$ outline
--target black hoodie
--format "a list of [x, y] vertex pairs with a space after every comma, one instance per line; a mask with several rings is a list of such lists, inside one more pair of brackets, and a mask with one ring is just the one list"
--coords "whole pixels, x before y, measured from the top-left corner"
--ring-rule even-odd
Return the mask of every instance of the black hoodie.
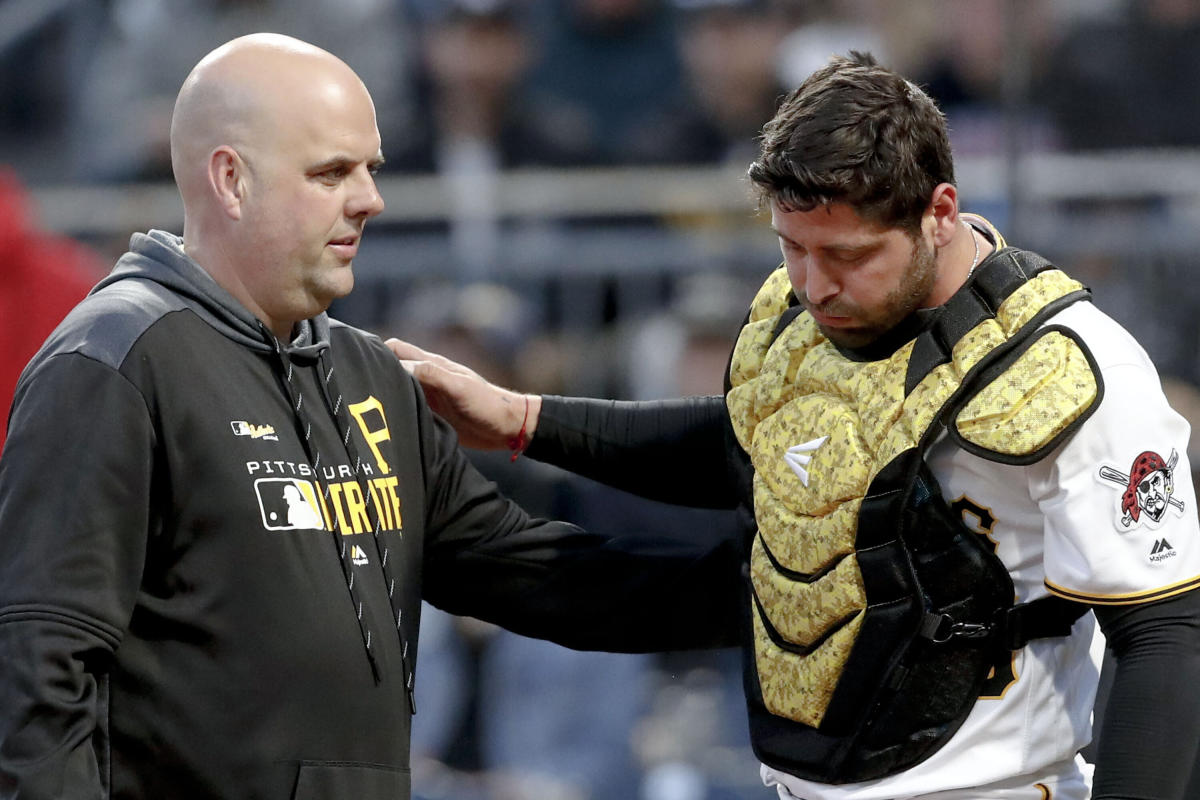
[[0, 471], [0, 798], [407, 798], [411, 690], [421, 600], [583, 649], [643, 650], [732, 644], [736, 639], [737, 556], [729, 542], [708, 550], [636, 537], [610, 541], [562, 523], [533, 520], [501, 496], [462, 458], [451, 430], [429, 412], [418, 387], [378, 338], [320, 316], [302, 324], [287, 348], [183, 253], [180, 238], [156, 231], [136, 236], [114, 270], [65, 320], [26, 368], [15, 395]]

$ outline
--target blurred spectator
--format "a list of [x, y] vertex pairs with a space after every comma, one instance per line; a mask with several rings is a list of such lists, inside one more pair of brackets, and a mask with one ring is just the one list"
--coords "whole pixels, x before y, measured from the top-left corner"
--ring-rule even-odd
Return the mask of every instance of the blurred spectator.
[[521, 0], [410, 0], [419, 43], [418, 96], [421, 110], [411, 136], [397, 148], [384, 143], [390, 163], [400, 170], [438, 173], [443, 178], [451, 204], [448, 222], [452, 261], [460, 282], [486, 280], [496, 272], [504, 224], [499, 215], [498, 181], [501, 170], [532, 165], [565, 165], [580, 161], [580, 154], [570, 149], [577, 143], [559, 141], [525, 101], [519, 90], [534, 58], [533, 44], [527, 28], [526, 3]]
[[[5, 422], [19, 375], [29, 360], [70, 309], [79, 302], [102, 276], [105, 268], [98, 256], [76, 242], [44, 232], [37, 226], [30, 209], [30, 200], [16, 175], [7, 167], [0, 167], [0, 340], [0, 396]], [[0, 428], [0, 449], [4, 443], [6, 425]]]
[[779, 98], [784, 92], [777, 68], [779, 44], [786, 32], [782, 17], [767, 0], [673, 0], [679, 12], [680, 49], [685, 67], [688, 93], [681, 96], [677, 102], [688, 105], [684, 111], [692, 117], [691, 123], [680, 131], [678, 161], [736, 164], [744, 168], [756, 156], [758, 135], [763, 124], [773, 116]]
[[579, 154], [581, 164], [640, 164], [679, 161], [676, 132], [681, 122], [672, 111], [683, 88], [682, 67], [677, 47], [673, 11], [665, 0], [545, 0], [535, 5], [534, 31], [542, 47], [526, 87], [537, 114], [542, 117], [555, 139]]
[[510, 288], [494, 283], [477, 282], [463, 286], [436, 280], [413, 286], [391, 318], [381, 326], [386, 335], [428, 342], [442, 349], [434, 351], [471, 364], [473, 369], [490, 380], [510, 384], [518, 379], [515, 366], [527, 341], [538, 330], [539, 320], [537, 311], [528, 301]]
[[412, 121], [410, 47], [406, 25], [396, 0], [177, 0], [167, 3], [156, 0], [111, 0], [107, 24], [97, 33], [94, 60], [81, 75], [80, 110], [73, 150], [78, 179], [89, 181], [126, 181], [170, 178], [168, 138], [170, 117], [176, 95], [191, 66], [213, 47], [239, 35], [265, 30], [298, 37], [337, 54], [359, 74], [373, 96], [385, 148], [400, 147]]
[[[578, 800], [627, 800], [634, 795], [639, 780], [630, 735], [649, 698], [651, 656], [582, 652], [503, 632], [490, 641], [482, 665], [480, 682], [484, 761], [494, 773], [499, 771], [502, 790], [497, 797], [527, 800], [552, 800], [548, 788], [556, 785], [574, 787]], [[571, 795], [559, 788], [559, 796], [565, 800]]]
[[664, 311], [635, 325], [628, 340], [625, 395], [637, 401], [696, 395], [722, 394], [724, 372], [729, 355], [730, 341], [736, 334], [757, 288], [752, 277], [737, 278], [719, 273], [700, 273], [679, 278], [675, 285], [675, 296]]
[[790, 90], [796, 87], [816, 69], [825, 65], [830, 56], [856, 50], [873, 53], [881, 63], [891, 63], [891, 54], [878, 24], [885, 7], [904, 6], [908, 4], [890, 4], [845, 0], [806, 0], [802, 3], [791, 3], [784, 0], [779, 5], [787, 10], [789, 31], [779, 46], [778, 65], [780, 81]]
[[741, 654], [731, 649], [706, 653], [668, 654], [660, 662], [651, 708], [634, 730], [634, 744], [644, 774], [638, 800], [755, 800], [764, 794], [757, 760], [750, 749], [740, 669]]
[[407, 142], [407, 149], [390, 151], [388, 160], [404, 169], [450, 173], [477, 173], [533, 164], [564, 165], [581, 158], [571, 141], [556, 141], [519, 92], [536, 56], [536, 45], [529, 31], [528, 0], [409, 0], [419, 46], [420, 59], [417, 72], [421, 113], [416, 122], [417, 135]]
[[[1025, 0], [1016, 15], [1009, 0], [961, 0], [953, 14], [943, 13], [943, 5], [935, 0], [923, 4], [924, 14], [909, 20], [908, 31], [924, 23], [924, 31], [912, 32], [926, 41], [908, 73], [936, 100], [948, 117], [952, 147], [957, 155], [986, 155], [1005, 152], [1012, 146], [1008, 137], [1019, 136], [1021, 151], [1053, 149], [1056, 135], [1045, 114], [1031, 104], [1031, 81], [1043, 69], [1052, 29], [1052, 0]], [[903, 30], [897, 21], [893, 34]]]
[[104, 4], [74, 0], [8, 0], [0, 4], [0, 149], [5, 159], [27, 184], [57, 182], [70, 177], [70, 160], [62, 156], [68, 149], [68, 136], [79, 91], [77, 77], [83, 73], [92, 49], [92, 36], [105, 14]]
[[1083, 17], [1063, 33], [1053, 49], [1038, 94], [1055, 121], [1065, 147], [1074, 150], [1131, 147], [1190, 147], [1200, 145], [1200, 106], [1187, 100], [1180, 88], [1195, 86], [1200, 78], [1200, 0], [1127, 0], [1122, 16]]

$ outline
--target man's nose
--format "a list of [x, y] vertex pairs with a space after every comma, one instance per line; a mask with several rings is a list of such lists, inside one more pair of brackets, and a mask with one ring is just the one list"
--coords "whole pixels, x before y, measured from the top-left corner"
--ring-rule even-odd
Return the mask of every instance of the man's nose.
[[385, 208], [385, 203], [378, 189], [374, 176], [367, 171], [358, 182], [348, 201], [347, 215], [351, 217], [363, 216], [368, 218], [379, 215]]
[[815, 259], [809, 258], [805, 271], [805, 293], [810, 303], [819, 305], [835, 297], [840, 292], [840, 286], [833, 280], [825, 269]]

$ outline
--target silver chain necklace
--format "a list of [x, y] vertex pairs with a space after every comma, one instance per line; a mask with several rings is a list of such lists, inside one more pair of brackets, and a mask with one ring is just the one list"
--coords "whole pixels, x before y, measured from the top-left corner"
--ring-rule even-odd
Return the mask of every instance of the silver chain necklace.
[[970, 225], [964, 221], [963, 223], [972, 239], [974, 246], [974, 256], [967, 274], [966, 280], [970, 279], [978, 263], [980, 255], [980, 250], [978, 238]]

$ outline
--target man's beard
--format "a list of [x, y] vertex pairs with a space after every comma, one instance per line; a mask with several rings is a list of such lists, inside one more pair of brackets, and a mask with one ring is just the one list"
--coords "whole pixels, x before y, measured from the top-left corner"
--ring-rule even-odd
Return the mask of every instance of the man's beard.
[[818, 323], [818, 327], [827, 338], [838, 346], [853, 349], [867, 346], [895, 327], [916, 310], [922, 307], [932, 290], [936, 277], [936, 254], [920, 237], [914, 237], [910, 262], [899, 285], [887, 295], [880, 309], [870, 312], [840, 298], [821, 305], [813, 305], [803, 293], [799, 298], [806, 308], [831, 316], [850, 317], [856, 321], [853, 327], [827, 327]]

